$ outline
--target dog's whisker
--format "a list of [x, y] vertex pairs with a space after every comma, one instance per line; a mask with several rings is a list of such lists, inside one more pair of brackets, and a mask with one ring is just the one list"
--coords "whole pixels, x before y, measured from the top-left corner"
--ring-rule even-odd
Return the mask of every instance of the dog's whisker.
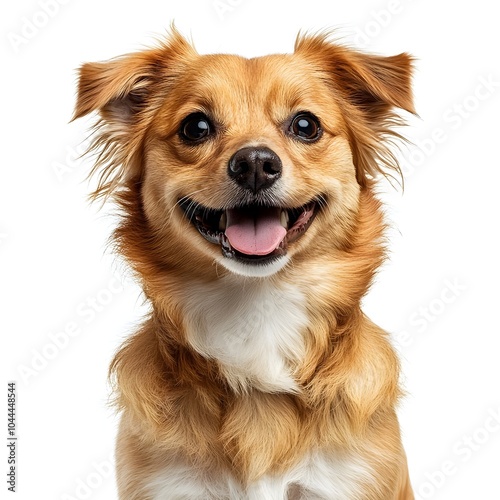
[[[189, 201], [190, 203], [185, 213], [183, 213], [183, 217], [189, 218], [185, 215], [192, 212], [190, 211], [194, 211], [198, 204], [193, 200], [193, 196], [202, 193], [209, 191], [209, 187], [205, 187], [198, 190], [193, 191], [183, 196], [179, 199], [176, 202], [169, 211], [167, 215], [168, 218], [172, 217], [172, 215], [176, 208], [181, 206], [184, 202]], [[167, 202], [167, 193], [165, 193], [162, 198]]]
[[326, 208], [328, 204], [328, 200], [326, 199], [324, 195], [320, 195], [319, 197], [318, 195], [317, 201], [321, 209], [325, 209]]

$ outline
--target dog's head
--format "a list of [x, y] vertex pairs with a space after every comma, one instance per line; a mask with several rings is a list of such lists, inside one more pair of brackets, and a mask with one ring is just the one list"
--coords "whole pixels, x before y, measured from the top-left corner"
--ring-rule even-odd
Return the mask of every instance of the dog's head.
[[106, 196], [139, 186], [137, 202], [154, 236], [154, 244], [171, 250], [160, 252], [167, 259], [173, 247], [178, 254], [177, 261], [192, 266], [202, 266], [215, 260], [234, 273], [250, 276], [266, 276], [278, 272], [292, 259], [345, 247], [356, 223], [361, 189], [369, 189], [376, 174], [397, 166], [384, 141], [393, 134], [390, 127], [399, 123], [394, 107], [413, 112], [410, 83], [412, 59], [406, 54], [390, 57], [367, 55], [330, 42], [324, 35], [299, 37], [293, 54], [273, 55], [251, 59], [230, 55], [200, 55], [174, 29], [169, 39], [159, 47], [102, 63], [86, 64], [81, 68], [76, 118], [98, 109], [101, 117], [94, 146], [100, 150], [96, 168], [102, 172], [95, 196]]

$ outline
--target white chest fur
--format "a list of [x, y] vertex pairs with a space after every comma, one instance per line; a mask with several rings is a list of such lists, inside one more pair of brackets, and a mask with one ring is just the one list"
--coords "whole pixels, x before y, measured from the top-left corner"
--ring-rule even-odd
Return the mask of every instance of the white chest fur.
[[367, 463], [354, 454], [330, 455], [323, 452], [316, 452], [309, 456], [295, 468], [280, 476], [265, 476], [244, 490], [229, 472], [205, 473], [181, 460], [172, 460], [165, 468], [156, 471], [144, 478], [144, 493], [152, 500], [185, 500], [189, 499], [218, 500], [304, 500], [353, 500], [361, 497], [361, 493], [367, 485], [373, 482], [373, 471]]
[[292, 392], [298, 390], [293, 375], [294, 368], [304, 355], [303, 333], [308, 321], [306, 310], [306, 299], [302, 292], [292, 285], [286, 284], [279, 284], [269, 279], [229, 276], [209, 284], [199, 283], [186, 287], [184, 315], [188, 339], [195, 350], [204, 356], [217, 360], [228, 381], [235, 390], [244, 390], [249, 387], [255, 387], [262, 391], [273, 392], [281, 391]]

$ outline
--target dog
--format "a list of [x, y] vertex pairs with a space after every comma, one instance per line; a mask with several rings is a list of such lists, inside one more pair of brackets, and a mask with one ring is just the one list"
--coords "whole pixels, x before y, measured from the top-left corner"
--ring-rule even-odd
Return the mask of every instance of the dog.
[[380, 178], [400, 171], [391, 148], [406, 113], [415, 113], [411, 85], [414, 61], [407, 53], [389, 57], [366, 54], [335, 41], [329, 33], [299, 34], [293, 52], [247, 59], [233, 54], [201, 55], [173, 26], [167, 38], [153, 48], [102, 62], [81, 65], [74, 119], [98, 111], [92, 150], [97, 157], [91, 175], [99, 175], [93, 199], [113, 199], [122, 215], [114, 233], [115, 246], [134, 271], [151, 306], [149, 317], [118, 351], [109, 369], [121, 418], [116, 451], [119, 498], [124, 500], [223, 499], [411, 500], [413, 496], [395, 408], [400, 397], [398, 360], [385, 332], [365, 316], [359, 306], [386, 254], [382, 208], [374, 192]]

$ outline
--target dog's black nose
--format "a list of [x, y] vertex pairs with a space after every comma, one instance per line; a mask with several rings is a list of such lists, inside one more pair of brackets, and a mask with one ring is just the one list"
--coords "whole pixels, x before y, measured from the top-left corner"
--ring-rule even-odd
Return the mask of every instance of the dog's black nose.
[[242, 187], [250, 190], [256, 193], [261, 190], [269, 188], [281, 176], [282, 168], [282, 164], [280, 159], [277, 154], [267, 147], [247, 147], [241, 149], [234, 154], [229, 161], [228, 168], [228, 175], [238, 183]]

